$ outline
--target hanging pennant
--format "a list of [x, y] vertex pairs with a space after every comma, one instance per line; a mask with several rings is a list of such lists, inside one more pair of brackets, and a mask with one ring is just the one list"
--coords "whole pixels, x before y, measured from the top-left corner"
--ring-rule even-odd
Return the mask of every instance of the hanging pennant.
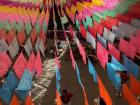
[[39, 77], [42, 73], [42, 63], [40, 55], [40, 52], [37, 52], [36, 61], [35, 59], [34, 69], [37, 73], [37, 74]]
[[39, 50], [40, 38], [38, 37], [36, 41], [35, 46], [36, 52], [40, 51]]
[[93, 75], [93, 78], [96, 83], [97, 83], [97, 74], [95, 69], [93, 65], [90, 60], [89, 58], [88, 60], [88, 65], [89, 73]]
[[100, 97], [102, 97], [106, 103], [108, 105], [112, 105], [112, 101], [110, 96], [104, 85], [98, 75], [97, 80], [98, 78], [98, 84], [100, 93]]
[[140, 105], [140, 104], [132, 93], [129, 89], [125, 83], [123, 86], [123, 96], [126, 101], [128, 101], [129, 105]]
[[17, 95], [23, 100], [25, 100], [29, 93], [27, 93], [31, 90], [32, 82], [33, 74], [31, 72], [30, 73], [28, 69], [25, 69], [25, 70], [22, 76], [18, 86], [15, 91], [16, 91]]
[[24, 48], [28, 56], [30, 56], [31, 53], [33, 49], [32, 44], [29, 36], [28, 41], [27, 39], [25, 46], [24, 44]]
[[28, 61], [27, 65], [27, 69], [32, 72], [34, 72], [33, 69], [34, 71], [35, 58], [35, 56], [33, 52], [32, 53]]
[[9, 53], [12, 59], [14, 59], [14, 58], [18, 53], [19, 49], [19, 45], [16, 37], [14, 39], [10, 44], [8, 48]]
[[11, 103], [10, 101], [10, 105], [20, 105], [18, 100], [16, 96], [14, 95], [12, 98]]
[[77, 75], [79, 84], [80, 84], [83, 89], [84, 87], [81, 80], [80, 76], [80, 72], [77, 64], [76, 63], [75, 61], [76, 71]]
[[8, 50], [8, 46], [5, 40], [6, 39], [0, 39], [0, 53], [5, 52]]
[[41, 40], [39, 46], [39, 48], [43, 56], [45, 57], [45, 47], [43, 42], [41, 38]]
[[105, 69], [106, 64], [108, 61], [108, 52], [98, 41], [97, 44], [97, 59], [98, 57], [100, 64], [101, 62], [101, 66]]
[[61, 80], [61, 76], [58, 66], [56, 64], [56, 88], [59, 93], [60, 91], [60, 85], [59, 81]]
[[32, 100], [31, 96], [27, 96], [25, 101], [25, 105], [34, 105], [33, 101]]
[[0, 66], [1, 64], [0, 69], [0, 77], [2, 77], [7, 73], [8, 69], [12, 63], [12, 62], [6, 52], [2, 53], [0, 53]]
[[18, 34], [17, 37], [18, 41], [20, 46], [23, 47], [25, 43], [26, 38], [25, 33], [23, 28]]
[[123, 56], [123, 64], [125, 68], [126, 68], [128, 73], [133, 74], [131, 75], [136, 76], [134, 77], [138, 79], [139, 75], [139, 66], [136, 64], [131, 60], [124, 55]]
[[115, 57], [119, 62], [120, 59], [120, 51], [113, 46], [112, 44], [108, 43], [108, 47], [109, 53], [110, 54]]
[[22, 52], [21, 52], [16, 61], [13, 67], [16, 74], [19, 79], [21, 78], [23, 74], [26, 67], [27, 62]]

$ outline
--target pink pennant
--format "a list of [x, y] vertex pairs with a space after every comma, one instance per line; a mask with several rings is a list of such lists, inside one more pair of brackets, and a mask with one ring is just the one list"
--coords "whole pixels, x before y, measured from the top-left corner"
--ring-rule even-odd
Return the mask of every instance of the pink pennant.
[[27, 66], [28, 70], [33, 71], [34, 69], [35, 60], [35, 56], [33, 52], [32, 53], [27, 64]]
[[86, 54], [83, 46], [82, 46], [80, 43], [79, 50], [84, 62], [85, 65], [86, 63]]
[[11, 59], [9, 57], [5, 51], [4, 53], [0, 53], [0, 77], [3, 77], [7, 72], [9, 67], [12, 63]]
[[72, 40], [74, 37], [74, 32], [73, 34], [74, 29], [73, 31], [72, 25], [69, 25], [69, 29]]
[[[132, 44], [128, 42], [123, 39], [120, 40], [119, 49], [127, 55], [125, 56], [128, 56], [132, 58], [133, 60], [135, 56], [136, 49]], [[129, 52], [128, 50], [129, 48]]]
[[71, 48], [70, 49], [70, 57], [72, 61], [72, 65], [74, 70], [75, 70], [75, 62], [73, 54]]
[[38, 52], [35, 60], [34, 69], [36, 71], [38, 76], [40, 76], [42, 73], [42, 63], [40, 55], [40, 52]]
[[140, 54], [140, 30], [137, 34], [137, 36], [133, 36], [130, 40], [130, 43], [136, 48], [136, 52]]
[[109, 54], [113, 55], [119, 62], [120, 59], [120, 51], [114, 47], [114, 46], [109, 43], [108, 44]]
[[106, 64], [108, 61], [108, 52], [98, 41], [97, 44], [97, 59], [98, 57], [100, 64], [101, 62], [101, 66], [105, 69]]
[[60, 61], [56, 55], [55, 53], [55, 62], [59, 68], [60, 69], [61, 68]]
[[21, 78], [23, 74], [26, 67], [27, 62], [22, 52], [21, 52], [16, 61], [13, 67], [16, 74], [19, 79]]

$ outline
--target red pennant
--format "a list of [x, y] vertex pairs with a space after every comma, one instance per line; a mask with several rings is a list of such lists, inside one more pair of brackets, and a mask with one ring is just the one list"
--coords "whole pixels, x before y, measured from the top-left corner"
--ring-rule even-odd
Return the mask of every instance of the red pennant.
[[27, 68], [31, 71], [33, 71], [35, 62], [35, 56], [33, 52], [32, 53], [29, 60], [27, 64]]
[[5, 51], [4, 53], [0, 53], [0, 77], [2, 77], [7, 73], [8, 69], [12, 63], [11, 59], [9, 57]]
[[9, 45], [11, 43], [16, 36], [16, 34], [14, 30], [10, 30], [8, 34], [6, 36], [6, 40], [8, 43]]
[[18, 100], [16, 96], [14, 95], [10, 104], [11, 105], [20, 105]]
[[26, 38], [25, 33], [23, 28], [18, 34], [17, 36], [18, 40], [20, 46], [23, 47], [25, 43]]
[[133, 93], [134, 94], [138, 96], [140, 96], [140, 82], [137, 80], [136, 79], [132, 74], [130, 77], [130, 86], [131, 90]]
[[6, 37], [6, 33], [4, 29], [1, 29], [0, 32], [0, 39], [5, 38]]
[[112, 101], [110, 96], [104, 85], [99, 77], [98, 78], [98, 82], [100, 94], [100, 98], [101, 97], [105, 100], [106, 104], [107, 105], [112, 105]]
[[45, 46], [46, 42], [46, 38], [45, 33], [43, 29], [41, 29], [40, 34], [40, 40], [41, 38]]
[[72, 38], [74, 38], [74, 34], [73, 31], [74, 31], [71, 24], [70, 26], [69, 24], [69, 29], [71, 37]]
[[38, 52], [36, 58], [35, 62], [34, 69], [37, 73], [37, 75], [41, 75], [42, 73], [42, 63], [40, 55], [40, 52]]
[[[120, 40], [119, 49], [127, 55], [125, 56], [128, 56], [132, 58], [133, 59], [135, 57], [136, 49], [132, 44], [128, 42], [123, 39]], [[129, 52], [128, 50], [129, 48]]]
[[25, 105], [34, 105], [34, 104], [31, 97], [29, 96], [26, 97]]
[[27, 62], [22, 52], [21, 52], [16, 61], [13, 67], [16, 74], [19, 79], [21, 78], [23, 74], [26, 67]]
[[80, 31], [83, 37], [86, 38], [86, 30], [82, 24], [80, 24]]
[[126, 85], [125, 83], [123, 86], [123, 95], [124, 99], [128, 101], [129, 105], [140, 105], [140, 104], [132, 93]]
[[98, 58], [100, 62], [102, 67], [105, 69], [106, 64], [108, 61], [108, 52], [98, 41], [97, 43], [97, 58]]
[[113, 55], [119, 62], [120, 59], [120, 51], [114, 47], [114, 46], [109, 43], [108, 44], [109, 54]]
[[37, 34], [35, 33], [37, 33], [35, 28], [34, 27], [31, 33], [31, 40], [34, 47], [35, 42], [37, 38]]

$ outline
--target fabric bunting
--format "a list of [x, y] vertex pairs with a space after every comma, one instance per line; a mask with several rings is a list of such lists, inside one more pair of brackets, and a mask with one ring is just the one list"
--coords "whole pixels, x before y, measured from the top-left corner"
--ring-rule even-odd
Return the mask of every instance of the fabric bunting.
[[27, 66], [26, 66], [29, 71], [34, 72], [33, 69], [34, 71], [35, 58], [35, 56], [33, 52], [32, 53], [28, 61]]
[[0, 77], [2, 77], [7, 73], [8, 69], [12, 63], [11, 59], [9, 57], [5, 51], [4, 53], [0, 53], [0, 66], [1, 64], [0, 69]]
[[93, 78], [96, 83], [97, 83], [97, 74], [93, 65], [90, 60], [89, 58], [88, 61], [88, 65], [89, 73], [93, 75]]
[[27, 39], [25, 46], [24, 44], [24, 48], [28, 56], [30, 56], [31, 53], [33, 49], [33, 47], [29, 36], [28, 41]]
[[139, 96], [140, 94], [140, 89], [139, 91], [140, 87], [140, 82], [132, 75], [130, 75], [130, 88], [133, 94]]
[[0, 39], [0, 53], [5, 52], [8, 50], [8, 46], [5, 40], [6, 39]]
[[129, 105], [140, 105], [140, 104], [130, 90], [126, 85], [125, 83], [123, 86], [123, 96], [126, 101], [128, 101]]
[[120, 51], [113, 46], [112, 44], [108, 43], [109, 54], [110, 54], [115, 57], [119, 62], [120, 59]]
[[76, 71], [78, 79], [78, 81], [81, 87], [84, 88], [84, 87], [81, 80], [80, 73], [78, 66], [75, 61], [76, 69]]
[[39, 77], [42, 73], [42, 63], [40, 55], [40, 52], [37, 52], [37, 55], [35, 60], [34, 69], [37, 73], [37, 74]]
[[27, 62], [22, 52], [21, 52], [16, 61], [13, 67], [16, 74], [19, 79], [21, 78], [23, 74], [26, 67]]
[[13, 93], [14, 93], [14, 91], [18, 84], [18, 80], [14, 73], [14, 72], [11, 71], [8, 75], [8, 76], [5, 82], [1, 88], [0, 89], [0, 96], [3, 101], [7, 104], [9, 105], [11, 101]]
[[61, 80], [61, 76], [58, 66], [56, 64], [56, 87], [57, 91], [61, 92], [60, 91], [60, 85], [59, 81]]
[[98, 58], [100, 62], [102, 67], [105, 69], [106, 64], [108, 61], [108, 53], [106, 49], [98, 42], [97, 43], [97, 58]]
[[124, 55], [123, 56], [123, 64], [125, 68], [126, 66], [128, 73], [130, 73], [134, 76], [136, 76], [134, 77], [138, 79], [139, 71], [139, 66], [136, 64], [131, 60]]
[[17, 88], [16, 87], [16, 92], [21, 99], [24, 100], [25, 100], [28, 95], [28, 93], [31, 89], [32, 81], [33, 75], [30, 71], [29, 73], [29, 70], [25, 69], [25, 70], [21, 79]]
[[20, 105], [18, 100], [16, 96], [14, 95], [12, 98], [11, 103], [10, 101], [10, 105]]
[[112, 105], [112, 101], [110, 96], [104, 85], [98, 75], [97, 80], [98, 78], [98, 84], [100, 93], [100, 97], [102, 97], [105, 101], [107, 105]]
[[12, 59], [14, 59], [14, 58], [18, 53], [19, 49], [19, 45], [16, 37], [14, 39], [10, 44], [8, 48], [9, 53]]

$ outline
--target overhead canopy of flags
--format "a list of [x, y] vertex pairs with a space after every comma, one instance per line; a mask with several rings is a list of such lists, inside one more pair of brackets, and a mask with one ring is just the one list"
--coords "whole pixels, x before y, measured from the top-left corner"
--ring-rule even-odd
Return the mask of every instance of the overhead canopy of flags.
[[[80, 56], [83, 61], [83, 65], [88, 63], [88, 68], [89, 74], [93, 75], [93, 80], [99, 85], [100, 95], [108, 105], [114, 104], [103, 82], [96, 71], [96, 69], [88, 57], [88, 53], [86, 51], [86, 46], [82, 43], [82, 39], [88, 43], [95, 52], [95, 56], [96, 56], [102, 68], [108, 75], [109, 80], [111, 81], [114, 86], [115, 90], [120, 90], [121, 86], [121, 77], [116, 74], [116, 72], [120, 72], [127, 71], [128, 75], [130, 75], [130, 87], [126, 85], [123, 86], [123, 98], [131, 105], [139, 105], [134, 95], [139, 95], [139, 89], [140, 85], [138, 80], [139, 74], [139, 66], [134, 60], [140, 58], [140, 30], [139, 32], [140, 26], [140, 1], [138, 0], [0, 0], [0, 78], [4, 78], [6, 75], [6, 79], [0, 88], [0, 97], [6, 104], [15, 105], [19, 105], [18, 98], [23, 101], [27, 105], [33, 105], [32, 98], [29, 94], [32, 88], [32, 78], [35, 76], [40, 76], [43, 74], [43, 70], [42, 63], [47, 54], [46, 55], [47, 45], [47, 36], [49, 29], [49, 25], [51, 21], [54, 26], [53, 28], [54, 34], [55, 57], [56, 69], [56, 88], [57, 98], [61, 99], [60, 98], [61, 94], [60, 88], [61, 90], [60, 81], [62, 77], [59, 70], [61, 66], [58, 55], [57, 37], [58, 38], [56, 31], [62, 26], [63, 35], [64, 39], [68, 44], [69, 53], [70, 57], [72, 63], [71, 64], [75, 72], [78, 81], [83, 90], [84, 97], [85, 101], [85, 105], [89, 104], [87, 99], [86, 92], [81, 76], [79, 67], [75, 59], [74, 52], [72, 48], [70, 39], [72, 39], [78, 49]], [[56, 11], [60, 19], [59, 25], [58, 23], [56, 13]], [[67, 36], [69, 36], [66, 31], [70, 32], [70, 38]], [[109, 56], [111, 56], [111, 62], [109, 62]], [[77, 33], [82, 37], [80, 38]]]

